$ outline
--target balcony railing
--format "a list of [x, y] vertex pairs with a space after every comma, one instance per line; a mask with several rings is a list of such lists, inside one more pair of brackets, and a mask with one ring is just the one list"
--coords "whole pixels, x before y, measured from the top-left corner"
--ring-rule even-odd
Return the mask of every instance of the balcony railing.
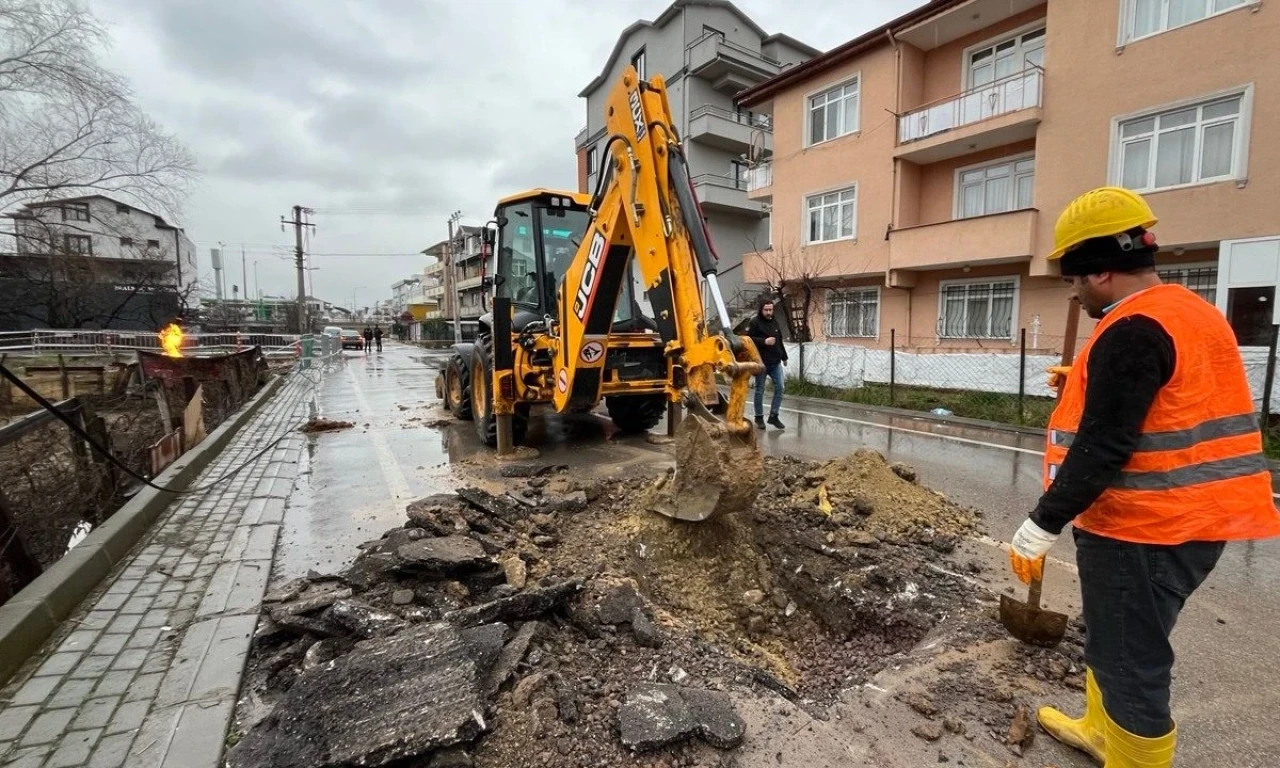
[[715, 174], [701, 174], [693, 177], [692, 181], [695, 186], [705, 184], [727, 189], [747, 191], [747, 182], [745, 178]]
[[714, 116], [757, 129], [765, 131], [771, 131], [771, 116], [763, 113], [753, 113], [731, 110], [711, 105], [705, 105], [693, 111], [690, 116], [690, 120], [706, 115]]
[[990, 83], [972, 88], [956, 96], [927, 105], [901, 116], [898, 121], [898, 143], [904, 144], [1002, 115], [1022, 110], [1041, 106], [1044, 70], [1033, 65], [1022, 72]]
[[750, 192], [766, 188], [772, 185], [773, 181], [772, 176], [772, 163], [769, 162], [754, 166], [748, 169], [747, 174], [747, 191]]

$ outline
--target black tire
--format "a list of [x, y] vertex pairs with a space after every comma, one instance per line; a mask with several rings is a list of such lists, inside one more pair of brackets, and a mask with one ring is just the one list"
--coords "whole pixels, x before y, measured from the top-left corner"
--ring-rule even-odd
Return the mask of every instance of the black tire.
[[607, 410], [612, 421], [623, 433], [632, 434], [645, 432], [656, 426], [666, 413], [667, 402], [664, 395], [650, 395], [610, 396], [605, 398]]
[[473, 418], [470, 369], [460, 354], [455, 353], [450, 360], [445, 375], [445, 405], [447, 410], [460, 420], [469, 420]]
[[[472, 415], [479, 439], [490, 447], [497, 447], [497, 420], [493, 409], [491, 385], [492, 379], [493, 341], [491, 335], [485, 334], [477, 339], [473, 352], [470, 370]], [[515, 406], [512, 418], [512, 445], [522, 445], [528, 428], [529, 407], [526, 403]]]

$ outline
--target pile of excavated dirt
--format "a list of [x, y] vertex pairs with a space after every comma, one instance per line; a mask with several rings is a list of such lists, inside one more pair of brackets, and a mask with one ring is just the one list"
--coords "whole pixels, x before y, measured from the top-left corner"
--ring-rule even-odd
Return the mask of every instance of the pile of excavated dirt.
[[[901, 660], [941, 625], [959, 626], [958, 643], [983, 642], [999, 634], [990, 600], [984, 603], [967, 577], [938, 564], [976, 524], [976, 515], [917, 485], [909, 467], [891, 467], [875, 452], [862, 451], [826, 466], [792, 459], [766, 459], [758, 500], [751, 509], [703, 523], [678, 522], [649, 510], [661, 478], [645, 474], [583, 482], [561, 467], [505, 465], [502, 496], [471, 487], [410, 503], [407, 524], [363, 545], [353, 565], [338, 575], [319, 575], [275, 589], [258, 633], [237, 720], [230, 766], [293, 764], [302, 745], [317, 743], [357, 765], [728, 766], [742, 734], [725, 692], [779, 695], [818, 715], [842, 693]], [[1032, 669], [1056, 676], [1058, 667], [1027, 657]], [[413, 707], [432, 707], [434, 720], [410, 717]], [[379, 658], [396, 665], [396, 674], [378, 676]], [[965, 694], [959, 682], [935, 695]], [[366, 713], [349, 720], [348, 708]]]
[[330, 431], [336, 431], [350, 428], [354, 426], [352, 422], [350, 422], [316, 417], [311, 419], [300, 427], [298, 431], [308, 434]]

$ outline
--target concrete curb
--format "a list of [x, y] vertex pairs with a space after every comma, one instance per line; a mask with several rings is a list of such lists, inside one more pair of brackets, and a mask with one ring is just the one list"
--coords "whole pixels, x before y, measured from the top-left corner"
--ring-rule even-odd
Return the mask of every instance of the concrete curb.
[[[177, 496], [173, 493], [146, 487], [55, 564], [0, 608], [0, 685], [4, 684], [41, 646], [74, 611], [149, 530], [154, 522]], [[208, 465], [213, 462], [234, 436], [283, 384], [287, 376], [275, 376], [244, 406], [210, 433], [201, 444], [182, 456], [152, 480], [157, 485], [186, 489]]]

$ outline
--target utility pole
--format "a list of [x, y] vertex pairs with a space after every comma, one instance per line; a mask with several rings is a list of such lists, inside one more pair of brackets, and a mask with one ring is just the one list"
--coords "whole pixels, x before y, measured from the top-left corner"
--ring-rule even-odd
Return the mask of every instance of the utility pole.
[[448, 218], [447, 275], [452, 285], [450, 291], [453, 307], [453, 314], [455, 342], [461, 342], [462, 338], [460, 318], [461, 309], [454, 246], [454, 224], [461, 218], [461, 210], [455, 212]]
[[295, 261], [297, 284], [297, 333], [304, 334], [309, 326], [307, 319], [307, 303], [305, 261], [303, 242], [303, 227], [310, 227], [314, 230], [314, 224], [307, 223], [303, 218], [303, 214], [313, 214], [314, 210], [301, 206], [293, 206], [293, 220], [286, 220], [281, 216], [281, 226], [283, 230], [285, 224], [294, 225], [296, 242], [295, 253]]
[[247, 279], [247, 262], [243, 242], [241, 246], [242, 256], [242, 280], [243, 290], [246, 301], [248, 300], [249, 294], [249, 283]]

